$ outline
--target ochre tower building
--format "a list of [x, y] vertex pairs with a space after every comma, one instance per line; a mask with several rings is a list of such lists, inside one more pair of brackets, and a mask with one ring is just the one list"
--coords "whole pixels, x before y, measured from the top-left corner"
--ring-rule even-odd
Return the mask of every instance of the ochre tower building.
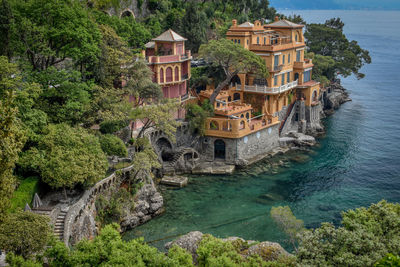
[[[251, 73], [240, 73], [232, 79], [229, 88], [225, 88], [218, 96], [214, 105], [215, 111], [215, 116], [207, 119], [206, 128], [206, 137], [208, 135], [209, 159], [223, 159], [234, 164], [239, 159], [249, 160], [253, 157], [266, 152], [279, 145], [279, 136], [291, 130], [299, 131], [304, 133], [313, 122], [319, 120], [319, 104], [320, 84], [312, 79], [312, 60], [304, 58], [305, 46], [303, 31], [303, 25], [296, 24], [286, 20], [276, 20], [269, 24], [263, 24], [258, 20], [253, 23], [248, 22], [238, 25], [235, 19], [226, 35], [227, 39], [255, 53], [263, 59], [270, 74], [268, 78], [258, 78]], [[199, 93], [202, 100], [209, 98], [212, 93], [213, 87]]]

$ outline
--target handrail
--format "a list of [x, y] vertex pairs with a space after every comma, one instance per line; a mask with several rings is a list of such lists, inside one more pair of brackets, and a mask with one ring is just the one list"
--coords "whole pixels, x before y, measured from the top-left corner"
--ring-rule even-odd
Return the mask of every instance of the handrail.
[[[297, 86], [298, 84], [298, 80], [294, 81], [278, 87], [271, 87], [256, 85], [251, 85], [253, 86], [248, 85], [244, 85], [244, 91], [254, 92], [263, 93], [269, 93], [276, 94], [284, 92], [293, 88]], [[242, 89], [242, 85], [238, 84], [236, 84], [236, 88], [237, 90], [241, 90]]]

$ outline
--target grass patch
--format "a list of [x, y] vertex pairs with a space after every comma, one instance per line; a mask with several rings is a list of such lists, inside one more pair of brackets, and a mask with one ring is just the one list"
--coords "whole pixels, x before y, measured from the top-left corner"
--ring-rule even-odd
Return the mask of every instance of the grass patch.
[[20, 184], [17, 189], [14, 193], [12, 198], [11, 199], [11, 207], [9, 211], [13, 213], [14, 212], [19, 208], [24, 209], [24, 208], [27, 202], [30, 206], [31, 205], [34, 195], [39, 189], [39, 178], [37, 177], [29, 177], [25, 179], [20, 181]]

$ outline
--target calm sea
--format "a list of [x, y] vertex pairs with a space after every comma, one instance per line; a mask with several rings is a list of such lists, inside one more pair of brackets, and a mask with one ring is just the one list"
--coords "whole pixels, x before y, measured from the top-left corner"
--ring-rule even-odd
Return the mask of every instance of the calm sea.
[[[357, 40], [362, 47], [370, 51], [373, 63], [361, 69], [367, 76], [361, 80], [350, 77], [342, 80], [342, 84], [349, 90], [353, 101], [345, 104], [332, 116], [325, 120], [327, 134], [311, 152], [286, 155], [276, 159], [272, 162], [267, 160], [228, 176], [192, 176], [188, 187], [179, 190], [163, 189], [166, 205], [166, 214], [127, 233], [123, 238], [128, 239], [144, 236], [146, 241], [160, 240], [150, 243], [160, 248], [177, 235], [196, 230], [212, 234], [219, 237], [236, 236], [254, 240], [268, 240], [282, 243], [287, 247], [285, 237], [272, 221], [269, 212], [272, 206], [289, 205], [296, 216], [304, 221], [307, 227], [318, 227], [321, 222], [332, 222], [340, 225], [341, 211], [369, 205], [383, 199], [400, 203], [400, 12], [380, 11], [327, 11], [321, 10], [303, 11], [280, 11], [287, 14], [301, 14], [307, 22], [322, 22], [333, 17], [340, 17], [346, 24], [344, 30], [348, 38]], [[276, 161], [282, 165], [277, 168]]]

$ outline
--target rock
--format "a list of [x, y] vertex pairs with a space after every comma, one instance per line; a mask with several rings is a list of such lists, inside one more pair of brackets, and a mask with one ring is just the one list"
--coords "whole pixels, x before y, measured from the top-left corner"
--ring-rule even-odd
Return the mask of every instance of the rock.
[[186, 186], [188, 182], [188, 178], [187, 177], [179, 176], [164, 176], [160, 182], [161, 184], [170, 185], [168, 186], [182, 187]]
[[163, 204], [164, 203], [161, 202], [157, 203], [152, 203], [150, 206], [150, 210], [151, 212], [155, 212], [161, 208], [162, 208]]
[[192, 254], [193, 260], [195, 262], [197, 262], [197, 256], [196, 252], [200, 242], [204, 234], [198, 231], [194, 231], [182, 236], [175, 240], [171, 242], [166, 243], [165, 246], [166, 249], [170, 249], [173, 245], [176, 245], [186, 250], [190, 253]]
[[279, 243], [265, 241], [260, 243], [259, 243], [249, 247], [249, 248], [246, 253], [246, 256], [249, 256], [257, 254], [262, 257], [265, 261], [272, 261], [277, 260], [280, 255], [285, 255], [289, 256], [290, 254], [284, 249], [282, 247]]

